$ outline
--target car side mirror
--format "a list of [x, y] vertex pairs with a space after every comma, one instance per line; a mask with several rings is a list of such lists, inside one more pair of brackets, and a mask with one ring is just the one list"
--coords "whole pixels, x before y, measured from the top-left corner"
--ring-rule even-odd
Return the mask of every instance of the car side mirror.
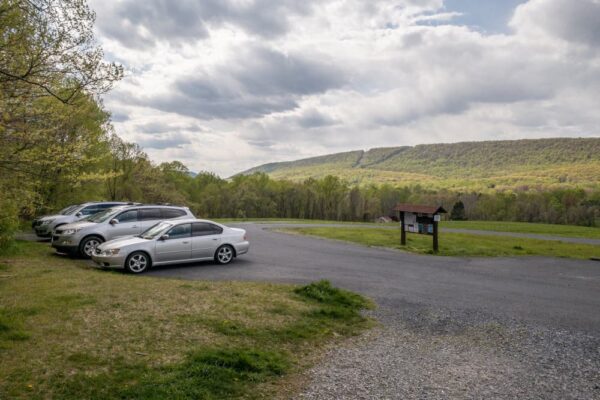
[[111, 219], [109, 223], [112, 225], [114, 225], [119, 224], [119, 223], [118, 219]]
[[165, 234], [161, 236], [160, 239], [161, 240], [163, 241], [169, 239], [169, 235], [167, 234]]
[[77, 217], [81, 217], [83, 214], [80, 212], [78, 212], [74, 215]]

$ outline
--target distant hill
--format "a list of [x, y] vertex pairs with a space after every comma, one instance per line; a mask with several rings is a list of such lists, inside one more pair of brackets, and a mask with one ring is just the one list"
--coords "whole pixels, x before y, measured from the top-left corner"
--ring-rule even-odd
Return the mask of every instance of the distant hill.
[[332, 174], [355, 184], [386, 183], [397, 185], [409, 185], [420, 184], [427, 187], [466, 190], [505, 189], [535, 187], [571, 187], [600, 188], [600, 138], [559, 138], [555, 139], [535, 139], [504, 141], [465, 142], [459, 143], [377, 148], [366, 151], [359, 150], [292, 161], [264, 164], [241, 173], [265, 172], [274, 178], [301, 181], [310, 177], [317, 178]]

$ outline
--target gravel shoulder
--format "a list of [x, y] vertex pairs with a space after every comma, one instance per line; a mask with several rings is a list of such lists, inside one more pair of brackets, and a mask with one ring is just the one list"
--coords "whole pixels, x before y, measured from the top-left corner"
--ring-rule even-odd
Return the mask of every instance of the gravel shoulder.
[[548, 399], [600, 399], [600, 341], [598, 336], [523, 324], [517, 321], [501, 320], [477, 312], [458, 312], [439, 308], [435, 309], [408, 302], [392, 309], [384, 305], [370, 315], [382, 323], [380, 327], [360, 337], [352, 339], [343, 346], [329, 351], [324, 357], [326, 361], [306, 373], [311, 384], [296, 399]]

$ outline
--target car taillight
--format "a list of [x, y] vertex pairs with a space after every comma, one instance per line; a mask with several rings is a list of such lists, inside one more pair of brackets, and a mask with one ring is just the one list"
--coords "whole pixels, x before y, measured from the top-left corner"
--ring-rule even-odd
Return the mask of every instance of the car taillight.
[[244, 234], [243, 239], [245, 241], [247, 241], [247, 234]]

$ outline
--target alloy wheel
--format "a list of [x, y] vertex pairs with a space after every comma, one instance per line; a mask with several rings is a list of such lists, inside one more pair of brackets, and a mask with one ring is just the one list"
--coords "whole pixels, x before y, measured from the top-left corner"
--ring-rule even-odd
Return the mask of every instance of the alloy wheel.
[[84, 247], [84, 252], [87, 257], [91, 257], [93, 254], [97, 246], [101, 244], [100, 240], [94, 239], [90, 239], [85, 242]]
[[226, 246], [219, 248], [217, 255], [218, 261], [223, 264], [227, 264], [228, 263], [232, 260], [233, 256], [233, 252], [231, 248], [227, 246]]
[[148, 265], [148, 261], [145, 255], [141, 254], [135, 254], [129, 258], [128, 263], [129, 270], [135, 273], [139, 273], [144, 271]]

